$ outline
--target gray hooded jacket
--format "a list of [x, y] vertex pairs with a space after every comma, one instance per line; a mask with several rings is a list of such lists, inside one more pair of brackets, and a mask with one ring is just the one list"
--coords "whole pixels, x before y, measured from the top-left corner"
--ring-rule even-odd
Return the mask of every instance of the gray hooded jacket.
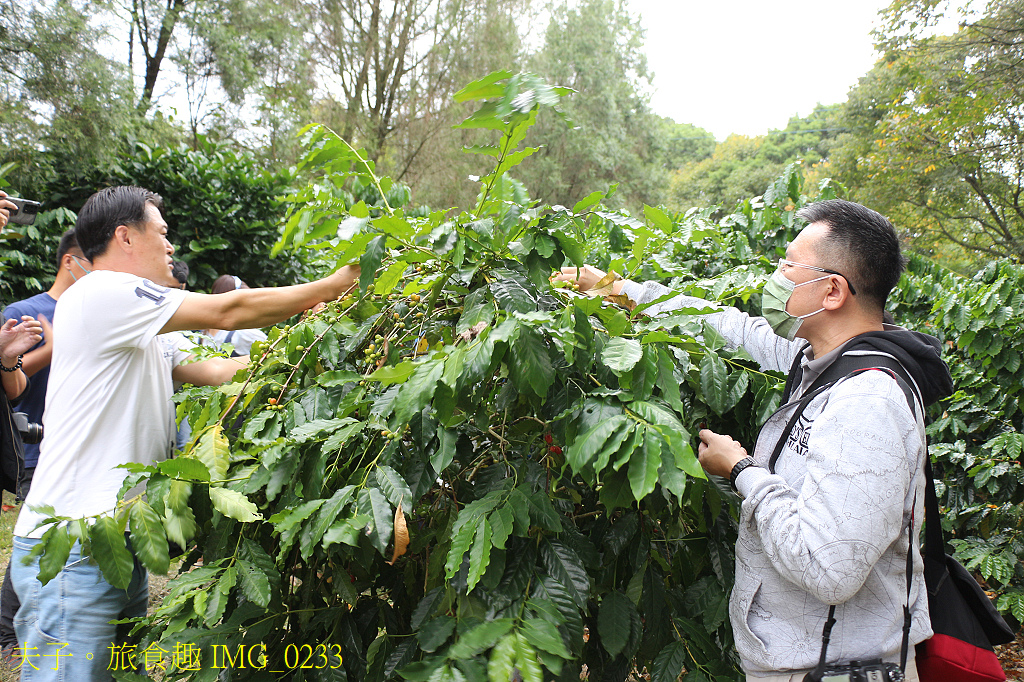
[[[730, 617], [743, 669], [753, 677], [814, 668], [821, 651], [821, 633], [831, 604], [838, 605], [828, 653], [829, 663], [878, 658], [898, 664], [902, 640], [903, 606], [907, 604], [906, 567], [910, 518], [923, 519], [925, 436], [922, 405], [912, 411], [901, 388], [888, 372], [868, 371], [842, 380], [810, 401], [790, 436], [772, 474], [766, 467], [799, 399], [818, 376], [841, 354], [842, 348], [813, 360], [808, 347], [801, 362], [802, 379], [788, 402], [765, 422], [751, 455], [759, 466], [746, 468], [736, 481], [743, 499], [736, 552], [736, 578], [730, 601]], [[887, 325], [875, 348], [861, 352], [891, 354], [906, 367], [926, 405], [951, 391], [951, 381], [935, 338]], [[766, 320], [729, 308], [705, 317], [734, 347], [741, 346], [765, 369], [787, 372], [807, 342], [790, 342], [775, 334]], [[932, 636], [916, 521], [913, 542], [913, 577], [909, 600], [912, 619], [908, 660], [913, 658], [913, 645]], [[626, 283], [622, 292], [640, 305], [667, 296], [671, 291], [656, 283]], [[699, 298], [679, 296], [646, 309], [651, 314], [687, 307], [718, 307]]]

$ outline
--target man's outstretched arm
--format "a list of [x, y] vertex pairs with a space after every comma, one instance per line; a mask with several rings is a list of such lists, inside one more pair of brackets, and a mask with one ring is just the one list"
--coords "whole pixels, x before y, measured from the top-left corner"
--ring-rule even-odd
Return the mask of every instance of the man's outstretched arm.
[[229, 329], [259, 328], [275, 324], [304, 311], [318, 303], [338, 298], [355, 287], [361, 270], [358, 265], [347, 265], [327, 277], [310, 283], [273, 288], [242, 289], [215, 295], [189, 293], [174, 314], [159, 333], [184, 330], [213, 328]]
[[200, 386], [214, 386], [226, 383], [233, 378], [237, 371], [247, 366], [251, 358], [247, 355], [229, 358], [215, 358], [194, 362], [186, 362], [175, 366], [172, 372], [172, 376], [175, 381]]

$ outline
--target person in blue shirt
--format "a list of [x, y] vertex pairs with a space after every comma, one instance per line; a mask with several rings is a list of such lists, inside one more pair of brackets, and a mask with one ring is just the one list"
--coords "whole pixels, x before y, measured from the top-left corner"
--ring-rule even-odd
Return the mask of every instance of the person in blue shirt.
[[[43, 328], [43, 339], [22, 357], [22, 369], [29, 379], [28, 386], [12, 409], [26, 414], [29, 422], [38, 424], [42, 422], [52, 346], [52, 321], [57, 299], [80, 278], [89, 272], [90, 266], [78, 245], [73, 230], [69, 230], [62, 235], [57, 251], [58, 272], [51, 288], [47, 291], [7, 306], [3, 312], [5, 319], [18, 319], [28, 316], [39, 320]], [[20, 605], [10, 579], [9, 563], [0, 590], [0, 649], [6, 656], [18, 646], [13, 624], [13, 619]], [[39, 443], [24, 443], [24, 465], [18, 484], [17, 499], [22, 501], [29, 490], [39, 455]]]
[[[68, 230], [61, 238], [57, 251], [58, 271], [54, 282], [48, 291], [11, 304], [3, 310], [5, 319], [19, 319], [26, 315], [40, 320], [43, 325], [43, 340], [24, 356], [22, 369], [30, 380], [29, 386], [13, 409], [25, 413], [30, 423], [42, 423], [52, 346], [52, 331], [50, 327], [57, 300], [78, 279], [88, 273], [91, 266], [78, 246], [73, 230]], [[19, 482], [18, 500], [24, 499], [28, 492], [39, 455], [39, 444], [26, 443], [24, 448], [25, 472]]]

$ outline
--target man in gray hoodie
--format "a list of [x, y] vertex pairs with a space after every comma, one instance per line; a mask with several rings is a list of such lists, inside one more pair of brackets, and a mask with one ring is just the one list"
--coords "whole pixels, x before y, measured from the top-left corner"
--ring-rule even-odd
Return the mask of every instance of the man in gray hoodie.
[[[836, 622], [826, 654], [829, 665], [873, 658], [899, 664], [903, 647], [904, 607], [909, 606], [910, 620], [906, 680], [917, 681], [913, 645], [932, 636], [917, 532], [908, 532], [911, 519], [923, 519], [926, 446], [922, 407], [952, 392], [952, 383], [935, 338], [881, 322], [886, 300], [906, 266], [894, 228], [883, 216], [858, 204], [834, 199], [809, 205], [797, 213], [808, 224], [792, 242], [763, 291], [763, 317], [754, 317], [728, 307], [705, 318], [734, 346], [743, 346], [763, 368], [789, 373], [791, 387], [784, 405], [764, 423], [752, 453], [728, 436], [702, 429], [699, 459], [708, 473], [728, 477], [743, 500], [736, 553], [736, 580], [730, 599], [730, 618], [746, 679], [761, 682], [799, 681], [819, 663], [824, 625], [833, 604]], [[783, 432], [816, 379], [843, 354], [885, 356], [898, 361], [912, 382], [914, 406], [890, 371], [866, 371], [843, 378], [810, 399], [788, 436]], [[611, 284], [611, 292], [642, 304], [665, 298], [672, 292], [659, 284], [619, 280]], [[589, 266], [564, 269], [558, 279], [578, 282], [581, 290], [590, 289], [606, 275]], [[713, 304], [689, 296], [676, 296], [647, 308], [649, 314], [686, 307], [703, 308]], [[912, 558], [912, 579], [908, 598], [907, 553]], [[772, 456], [783, 437], [779, 456]]]

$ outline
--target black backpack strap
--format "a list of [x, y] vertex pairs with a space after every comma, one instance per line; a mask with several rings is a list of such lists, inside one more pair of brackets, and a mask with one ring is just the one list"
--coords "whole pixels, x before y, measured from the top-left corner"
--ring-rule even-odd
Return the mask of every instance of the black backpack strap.
[[802, 377], [802, 361], [805, 356], [805, 351], [811, 345], [807, 343], [799, 350], [795, 356], [788, 374], [782, 398], [782, 404], [788, 403], [793, 392], [800, 384]]
[[775, 473], [775, 466], [790, 436], [795, 425], [800, 418], [808, 404], [819, 394], [830, 388], [832, 383], [809, 391], [803, 396], [797, 405], [792, 416], [788, 422], [776, 444], [768, 464], [768, 468], [771, 473]]
[[[912, 621], [910, 609], [910, 603], [913, 574], [913, 553], [912, 555], [915, 521], [915, 512], [917, 496], [916, 491], [915, 494], [908, 530], [908, 547], [906, 565], [907, 603], [903, 606], [904, 614], [903, 635], [901, 647], [901, 653], [900, 668], [901, 672], [905, 672], [909, 648], [909, 639]], [[926, 453], [926, 463], [928, 458]]]
[[[840, 380], [870, 370], [887, 371], [897, 381], [904, 393], [912, 413], [916, 416], [915, 390], [901, 377], [900, 373], [886, 363], [879, 363], [878, 360], [888, 360], [899, 366], [899, 362], [886, 356], [863, 355], [865, 356], [850, 356], [850, 361], [847, 361], [848, 356], [839, 357], [812, 385], [796, 406], [792, 415], [776, 444], [768, 464], [769, 471], [775, 474], [775, 466], [795, 426], [809, 403], [820, 394], [830, 388]], [[842, 365], [839, 369], [854, 367], [851, 371], [841, 373], [835, 369], [836, 365]], [[869, 366], [855, 366], [865, 364]]]
[[925, 458], [925, 544], [924, 555], [941, 565], [945, 560], [945, 547], [941, 524], [941, 520], [930, 461], [930, 457]]
[[915, 384], [907, 371], [897, 359], [889, 355], [874, 353], [860, 353], [853, 351], [843, 354], [832, 363], [815, 381], [808, 390], [809, 392], [822, 385], [830, 385], [858, 370], [867, 369], [889, 369], [907, 397], [908, 403], [912, 412], [916, 418], [916, 403], [914, 395], [923, 403], [915, 388]]

